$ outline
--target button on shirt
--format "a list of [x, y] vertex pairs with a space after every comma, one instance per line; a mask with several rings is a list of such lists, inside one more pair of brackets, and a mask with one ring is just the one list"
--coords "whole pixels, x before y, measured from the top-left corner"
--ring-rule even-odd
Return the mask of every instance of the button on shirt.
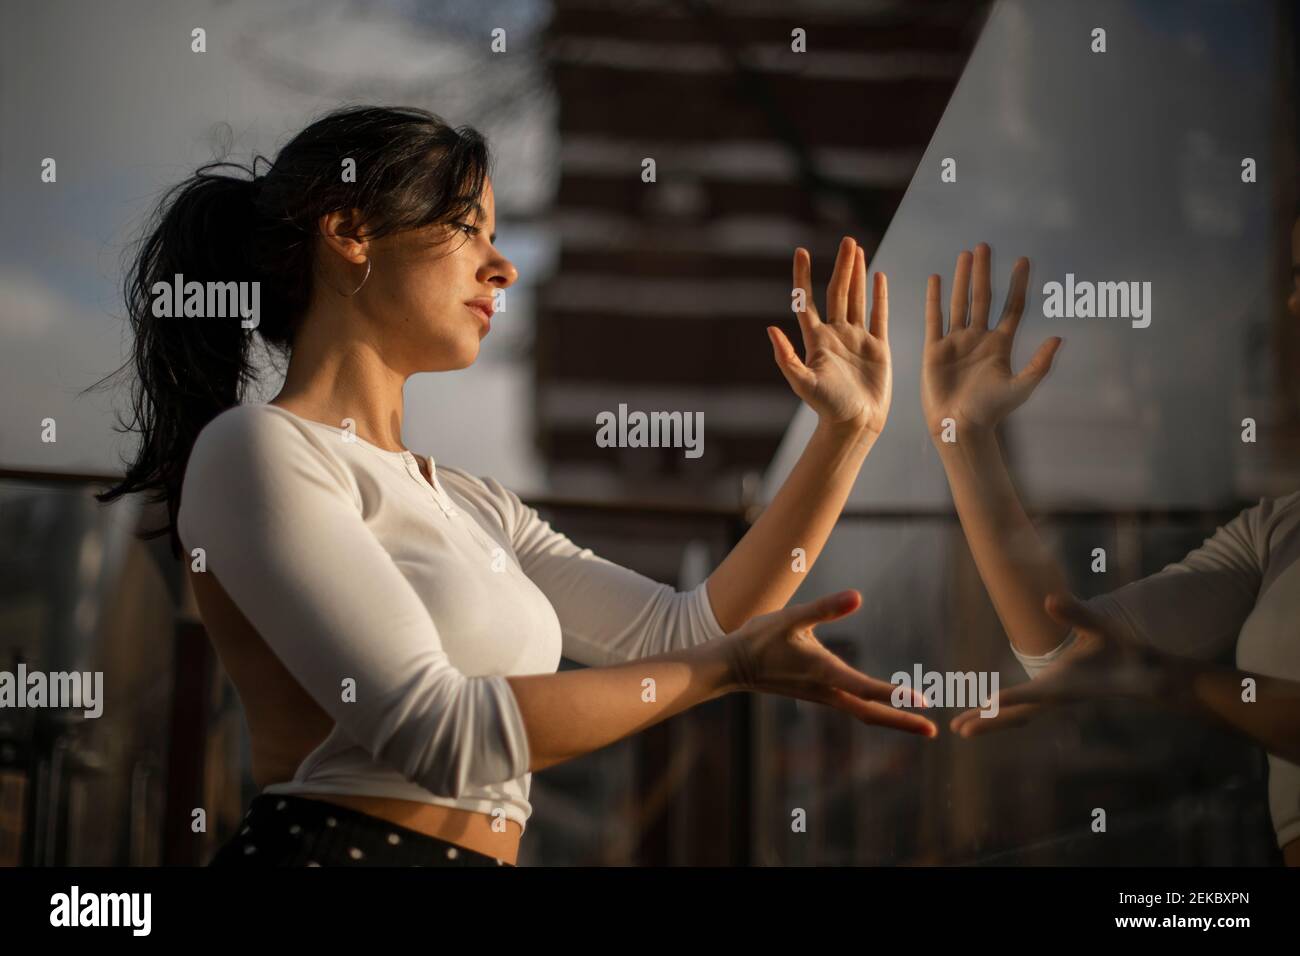
[[329, 793], [386, 796], [504, 816], [525, 826], [531, 810], [528, 742], [519, 709], [506, 675], [554, 673], [562, 656], [589, 667], [620, 663], [692, 646], [724, 635], [713, 613], [705, 584], [684, 592], [601, 558], [562, 535], [501, 484], [428, 459], [429, 477], [413, 452], [384, 450], [340, 428], [309, 420], [272, 405], [250, 404], [224, 410], [200, 432], [186, 468], [177, 529], [186, 550], [203, 548], [208, 569], [292, 675], [335, 722], [332, 732], [301, 763], [292, 779], [266, 786], [267, 793]]

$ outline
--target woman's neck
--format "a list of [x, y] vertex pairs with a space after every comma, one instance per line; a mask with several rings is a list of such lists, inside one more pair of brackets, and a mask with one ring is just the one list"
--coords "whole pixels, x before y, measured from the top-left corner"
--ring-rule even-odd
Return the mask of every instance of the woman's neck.
[[379, 447], [395, 451], [406, 450], [402, 437], [404, 376], [387, 365], [376, 351], [364, 342], [315, 343], [306, 337], [295, 343], [283, 386], [270, 403], [305, 418], [341, 427], [352, 427], [359, 437]]

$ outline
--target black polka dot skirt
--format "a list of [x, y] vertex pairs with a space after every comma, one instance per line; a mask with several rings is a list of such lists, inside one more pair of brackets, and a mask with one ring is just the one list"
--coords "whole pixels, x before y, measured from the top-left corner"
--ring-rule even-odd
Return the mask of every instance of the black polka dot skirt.
[[389, 822], [354, 809], [318, 800], [290, 795], [260, 794], [253, 800], [236, 834], [217, 851], [208, 866], [492, 866], [513, 866], [497, 858]]

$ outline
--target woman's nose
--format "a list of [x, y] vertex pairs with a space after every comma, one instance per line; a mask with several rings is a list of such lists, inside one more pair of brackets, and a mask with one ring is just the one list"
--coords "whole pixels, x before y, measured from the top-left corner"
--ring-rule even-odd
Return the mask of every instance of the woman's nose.
[[502, 288], [509, 287], [517, 281], [518, 273], [512, 262], [503, 256], [486, 266], [487, 281], [496, 286]]

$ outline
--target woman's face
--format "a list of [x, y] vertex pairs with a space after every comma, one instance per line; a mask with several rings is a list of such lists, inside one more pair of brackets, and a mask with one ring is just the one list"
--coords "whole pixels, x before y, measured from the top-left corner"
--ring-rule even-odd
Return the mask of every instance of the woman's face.
[[[386, 236], [371, 242], [372, 274], [356, 297], [357, 305], [382, 332], [380, 341], [391, 366], [407, 373], [465, 368], [475, 361], [491, 321], [480, 310], [492, 311], [494, 290], [510, 287], [517, 279], [516, 267], [495, 249], [495, 209], [493, 188], [489, 178], [480, 201], [481, 211], [453, 226], [437, 225]], [[358, 283], [365, 270], [354, 268]]]

